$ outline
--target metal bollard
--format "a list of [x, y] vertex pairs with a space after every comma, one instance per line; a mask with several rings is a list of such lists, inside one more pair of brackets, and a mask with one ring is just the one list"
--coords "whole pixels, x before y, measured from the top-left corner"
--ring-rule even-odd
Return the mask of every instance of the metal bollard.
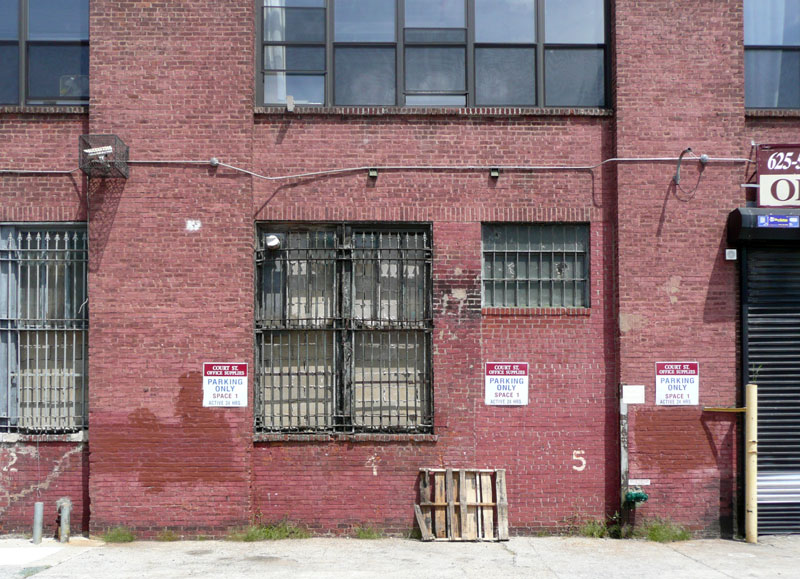
[[40, 544], [42, 540], [43, 514], [43, 502], [35, 502], [34, 512], [33, 529], [33, 537], [32, 542], [35, 544]]
[[70, 518], [72, 503], [68, 497], [62, 497], [55, 503], [59, 512], [60, 525], [59, 530], [59, 540], [61, 543], [65, 543], [69, 541], [70, 533]]

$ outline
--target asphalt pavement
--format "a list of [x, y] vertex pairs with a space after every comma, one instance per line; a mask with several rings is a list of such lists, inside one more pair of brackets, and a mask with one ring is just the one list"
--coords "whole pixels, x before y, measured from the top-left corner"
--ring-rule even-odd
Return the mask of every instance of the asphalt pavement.
[[517, 537], [502, 543], [428, 543], [405, 539], [364, 540], [341, 538], [318, 538], [248, 543], [225, 541], [136, 542], [124, 544], [106, 544], [98, 540], [75, 537], [66, 545], [48, 539], [35, 546], [26, 538], [0, 537], [0, 578], [123, 578], [150, 579], [183, 577], [202, 578], [357, 578], [400, 578], [523, 577], [531, 579], [642, 579], [800, 578], [800, 536], [760, 537], [759, 544], [753, 545], [738, 541], [711, 539], [660, 544], [641, 540], [622, 540], [567, 537]]

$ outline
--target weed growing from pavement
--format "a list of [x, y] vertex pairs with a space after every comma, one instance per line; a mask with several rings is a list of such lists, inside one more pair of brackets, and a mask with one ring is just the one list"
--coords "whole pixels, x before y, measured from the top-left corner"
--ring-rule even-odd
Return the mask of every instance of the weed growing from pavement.
[[373, 527], [369, 526], [363, 527], [356, 527], [354, 530], [354, 534], [355, 538], [365, 540], [373, 540], [382, 538], [383, 536], [381, 532]]
[[163, 529], [156, 537], [156, 541], [169, 542], [178, 541], [179, 537], [174, 531], [167, 529]]
[[235, 541], [251, 542], [258, 541], [292, 539], [301, 539], [310, 538], [312, 535], [307, 529], [297, 526], [287, 521], [282, 521], [278, 523], [268, 524], [258, 524], [239, 530], [231, 532], [228, 536], [228, 540]]
[[120, 526], [109, 530], [104, 534], [102, 535], [102, 539], [107, 543], [125, 543], [134, 541], [136, 538], [132, 531], [125, 527]]
[[683, 541], [691, 539], [691, 533], [685, 528], [670, 521], [659, 518], [656, 518], [645, 521], [633, 534], [637, 537], [645, 538], [651, 541], [663, 543], [679, 541]]
[[688, 540], [692, 538], [691, 533], [685, 528], [666, 519], [660, 518], [647, 519], [635, 526], [619, 522], [618, 515], [606, 520], [591, 519], [578, 523], [572, 523], [567, 530], [568, 535], [596, 538], [629, 539], [644, 539], [660, 543]]
[[581, 525], [577, 530], [577, 534], [584, 537], [597, 538], [604, 538], [609, 536], [609, 528], [605, 521], [599, 520], [588, 520]]

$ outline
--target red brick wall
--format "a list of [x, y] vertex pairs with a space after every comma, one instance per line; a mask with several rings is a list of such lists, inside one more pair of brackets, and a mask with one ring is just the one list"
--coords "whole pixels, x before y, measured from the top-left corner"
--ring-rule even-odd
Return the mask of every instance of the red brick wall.
[[[207, 165], [133, 164], [128, 181], [91, 182], [89, 224], [91, 252], [89, 282], [91, 300], [89, 369], [91, 382], [90, 453], [93, 531], [124, 523], [147, 535], [165, 527], [217, 530], [248, 522], [250, 510], [250, 457], [252, 434], [252, 409], [202, 408], [202, 362], [219, 361], [252, 362], [252, 207], [250, 178], [217, 173]], [[130, 147], [132, 160], [206, 160], [215, 155], [232, 164], [249, 166], [253, 108], [253, 3], [179, 2], [151, 4], [124, 1], [91, 3], [92, 38], [90, 132], [118, 134]], [[200, 221], [199, 230], [187, 229], [187, 220]]]
[[[743, 164], [684, 161], [680, 190], [673, 185], [676, 162], [634, 162], [588, 170], [504, 171], [496, 181], [470, 165], [587, 166], [612, 157], [676, 157], [686, 146], [712, 157], [748, 157], [751, 141], [795, 142], [800, 118], [744, 116], [741, 1], [711, 3], [619, 0], [613, 4], [615, 113], [493, 110], [464, 113], [347, 109], [286, 112], [253, 108], [254, 15], [252, 2], [143, 3], [131, 1], [91, 2], [91, 105], [88, 115], [68, 108], [34, 114], [30, 109], [0, 109], [0, 168], [74, 169], [81, 133], [116, 133], [130, 146], [134, 161], [205, 160], [211, 157], [271, 176], [353, 167], [407, 164], [408, 169], [382, 171], [374, 182], [363, 171], [269, 182], [204, 164], [133, 164], [128, 181], [87, 181], [80, 175], [0, 175], [0, 221], [90, 221], [90, 425], [88, 449], [75, 443], [1, 443], [0, 531], [28, 529], [34, 498], [69, 495], [93, 532], [124, 523], [147, 536], [166, 526], [207, 535], [256, 518], [297, 520], [321, 531], [341, 531], [367, 523], [400, 533], [412, 528], [417, 469], [425, 466], [507, 468], [512, 532], [555, 527], [616, 512], [618, 505], [617, 391], [619, 383], [646, 385], [647, 404], [630, 408], [630, 476], [651, 479], [650, 498], [639, 514], [664, 516], [709, 532], [730, 529], [736, 494], [737, 418], [654, 405], [656, 360], [698, 360], [701, 370], [700, 405], [733, 406], [738, 400], [736, 265], [723, 259], [725, 219], [730, 210], [745, 203]], [[200, 372], [203, 361], [245, 361], [253, 366], [253, 229], [257, 221], [401, 221], [433, 224], [435, 437], [253, 441], [252, 399], [247, 409], [203, 409]], [[480, 308], [481, 222], [577, 221], [591, 224], [591, 307], [587, 312], [504, 312]], [[527, 361], [530, 366], [530, 405], [520, 408], [496, 408], [483, 405], [483, 368], [486, 361]], [[187, 230], [187, 219], [201, 222], [199, 231]]]
[[[506, 171], [495, 182], [486, 171], [416, 169], [381, 171], [376, 181], [368, 180], [365, 171], [277, 183], [255, 182], [257, 220], [294, 220], [433, 221], [434, 256], [434, 394], [436, 442], [258, 442], [254, 458], [255, 507], [270, 521], [287, 517], [327, 531], [372, 524], [403, 532], [412, 528], [417, 473], [421, 467], [507, 468], [510, 524], [517, 532], [544, 527], [561, 527], [578, 518], [600, 517], [617, 510], [617, 463], [613, 300], [605, 296], [613, 286], [613, 195], [608, 171]], [[506, 119], [434, 114], [365, 116], [356, 111], [349, 116], [268, 114], [257, 117], [254, 165], [271, 176], [352, 166], [588, 165], [610, 156], [610, 120], [588, 117], [513, 117]], [[578, 316], [525, 310], [521, 316], [481, 309], [481, 221], [567, 221], [591, 223], [592, 308]], [[530, 405], [520, 408], [485, 407], [483, 376], [485, 361], [528, 361], [531, 369]], [[573, 450], [583, 450], [589, 464], [584, 471], [574, 471]]]
[[88, 475], [88, 453], [85, 443], [63, 442], [1, 442], [0, 447], [0, 533], [21, 532], [31, 533], [33, 526], [34, 502], [42, 502], [44, 507], [43, 536], [55, 536], [58, 526], [56, 501], [65, 496], [72, 501], [71, 526], [73, 532], [87, 532], [89, 525]]
[[[683, 161], [680, 189], [672, 183], [676, 162], [621, 164], [618, 169], [620, 374], [622, 383], [646, 385], [646, 405], [630, 407], [630, 475], [651, 480], [649, 502], [639, 509], [641, 515], [658, 515], [711, 532], [730, 527], [734, 489], [736, 420], [702, 412], [699, 407], [655, 407], [655, 361], [696, 360], [700, 365], [700, 406], [735, 406], [737, 399], [737, 278], [735, 262], [724, 261], [724, 228], [729, 211], [744, 204], [744, 165], [712, 162], [701, 172], [696, 161]], [[708, 3], [619, 0], [616, 5], [617, 53], [617, 154], [622, 157], [675, 157], [687, 147], [712, 157], [740, 157], [747, 154], [749, 143], [744, 140], [742, 9], [740, 0]]]

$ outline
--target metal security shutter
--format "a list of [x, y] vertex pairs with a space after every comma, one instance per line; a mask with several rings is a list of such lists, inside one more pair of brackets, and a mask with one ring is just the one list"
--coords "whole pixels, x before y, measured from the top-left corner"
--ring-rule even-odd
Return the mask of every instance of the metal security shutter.
[[800, 249], [781, 247], [748, 247], [745, 252], [745, 269], [743, 279], [744, 355], [746, 379], [757, 382], [759, 410], [758, 423], [758, 525], [760, 534], [800, 533]]

